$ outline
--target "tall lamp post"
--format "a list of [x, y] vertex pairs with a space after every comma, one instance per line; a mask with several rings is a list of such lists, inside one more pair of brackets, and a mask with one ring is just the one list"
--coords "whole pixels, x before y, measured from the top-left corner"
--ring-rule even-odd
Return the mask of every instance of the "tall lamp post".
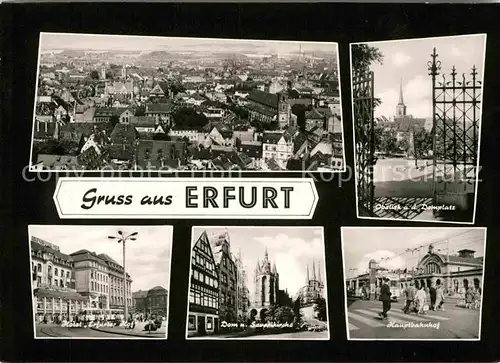
[[126, 243], [128, 240], [132, 241], [136, 240], [135, 236], [139, 233], [138, 232], [134, 232], [125, 237], [122, 231], [120, 229], [118, 232], [119, 236], [108, 236], [109, 239], [115, 239], [118, 243], [122, 243], [123, 251], [123, 268], [124, 290], [124, 317], [125, 323], [128, 318], [128, 305], [127, 286], [126, 263]]

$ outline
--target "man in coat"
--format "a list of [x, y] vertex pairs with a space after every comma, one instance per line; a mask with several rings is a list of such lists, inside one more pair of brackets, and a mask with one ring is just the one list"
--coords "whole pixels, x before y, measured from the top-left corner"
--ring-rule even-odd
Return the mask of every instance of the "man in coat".
[[430, 300], [430, 310], [435, 310], [436, 302], [436, 289], [434, 284], [433, 282], [429, 290]]
[[380, 289], [380, 299], [382, 302], [383, 306], [383, 310], [379, 315], [384, 319], [388, 319], [388, 317], [387, 313], [391, 308], [391, 293], [389, 283], [389, 278], [385, 277], [383, 281], [384, 281]]
[[403, 309], [404, 313], [409, 313], [412, 308], [415, 298], [417, 291], [414, 285], [414, 281], [411, 281], [409, 286], [406, 288], [405, 293], [406, 303], [404, 308]]

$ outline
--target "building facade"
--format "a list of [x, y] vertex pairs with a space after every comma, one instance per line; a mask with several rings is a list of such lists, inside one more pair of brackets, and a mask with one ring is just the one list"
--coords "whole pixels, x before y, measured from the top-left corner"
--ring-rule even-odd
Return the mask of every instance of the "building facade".
[[309, 306], [317, 302], [320, 298], [324, 298], [324, 283], [322, 280], [319, 265], [318, 263], [318, 271], [316, 271], [316, 267], [313, 261], [312, 268], [312, 275], [310, 275], [309, 266], [306, 266], [306, 276], [305, 283], [304, 287], [299, 290], [298, 298], [300, 299], [301, 306]]
[[219, 313], [220, 321], [225, 321], [229, 323], [237, 321], [237, 284], [238, 272], [231, 253], [230, 240], [228, 233], [224, 233], [217, 233], [209, 235], [209, 239], [214, 257], [219, 279]]
[[432, 285], [441, 285], [448, 295], [464, 294], [466, 290], [470, 287], [482, 289], [483, 279], [483, 257], [475, 257], [475, 251], [467, 249], [459, 250], [457, 255], [445, 255], [436, 252], [431, 244], [426, 255], [420, 261], [413, 277], [416, 286], [423, 286], [429, 287]]
[[219, 277], [214, 256], [207, 233], [204, 231], [200, 236], [192, 248], [191, 261], [191, 278], [189, 296], [188, 327], [187, 335], [190, 336], [215, 334], [220, 328], [219, 315]]
[[36, 237], [32, 237], [30, 242], [32, 277], [33, 304], [35, 319], [37, 323], [44, 322], [48, 323], [74, 319], [76, 316], [89, 307], [89, 299], [79, 294], [75, 289], [75, 282], [73, 270], [73, 266], [74, 262], [71, 256], [61, 253], [59, 247]]
[[233, 256], [237, 272], [237, 279], [236, 302], [236, 307], [237, 319], [239, 322], [243, 322], [247, 319], [250, 305], [249, 296], [250, 292], [248, 288], [247, 273], [244, 265], [242, 260], [241, 251], [239, 251], [237, 256]]

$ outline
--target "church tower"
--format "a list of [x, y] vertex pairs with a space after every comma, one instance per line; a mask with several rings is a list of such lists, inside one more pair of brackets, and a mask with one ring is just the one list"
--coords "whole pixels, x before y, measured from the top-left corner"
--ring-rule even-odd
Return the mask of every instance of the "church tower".
[[404, 103], [403, 96], [403, 92], [402, 79], [401, 77], [400, 84], [400, 90], [399, 101], [396, 107], [396, 117], [402, 117], [406, 116], [406, 106]]
[[278, 120], [280, 129], [282, 129], [286, 126], [291, 126], [291, 127], [295, 126], [293, 119], [291, 115], [291, 106], [288, 101], [289, 96], [287, 91], [283, 90], [277, 94], [278, 100]]
[[266, 247], [264, 258], [262, 261], [257, 261], [254, 280], [255, 286], [255, 292], [252, 303], [252, 307], [256, 308], [267, 307], [277, 304], [279, 292], [279, 275], [277, 271], [276, 265], [269, 260], [268, 252]]
[[126, 64], [123, 64], [121, 72], [121, 77], [125, 80], [127, 77], [127, 69], [125, 65]]

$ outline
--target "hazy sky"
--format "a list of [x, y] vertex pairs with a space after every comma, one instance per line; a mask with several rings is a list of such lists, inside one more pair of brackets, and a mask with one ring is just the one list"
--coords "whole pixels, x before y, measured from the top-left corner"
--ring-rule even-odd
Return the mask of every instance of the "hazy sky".
[[37, 237], [59, 246], [61, 253], [70, 254], [81, 249], [86, 249], [97, 254], [105, 253], [121, 265], [123, 264], [122, 251], [122, 245], [115, 240], [108, 239], [108, 236], [117, 236], [120, 229], [125, 236], [134, 232], [138, 232], [136, 241], [128, 241], [126, 245], [126, 270], [132, 279], [132, 291], [147, 290], [159, 285], [169, 290], [170, 277], [170, 257], [172, 242], [172, 226], [65, 226], [30, 226], [30, 236]]
[[[364, 273], [368, 268], [368, 264], [371, 259], [375, 259], [383, 267], [391, 269], [416, 267], [419, 257], [419, 251], [402, 253], [408, 248], [412, 249], [423, 246], [420, 250], [420, 259], [427, 253], [429, 244], [433, 243], [435, 252], [446, 254], [447, 244], [442, 241], [449, 240], [449, 251], [451, 255], [462, 249], [476, 250], [475, 257], [484, 256], [485, 234], [484, 229], [452, 228], [381, 228], [365, 227], [363, 228], [343, 228], [343, 246], [345, 273], [349, 277]], [[381, 259], [391, 257], [386, 262]], [[356, 267], [358, 271], [349, 271]]]
[[257, 53], [267, 54], [273, 52], [279, 53], [278, 55], [298, 52], [300, 46], [302, 51], [311, 54], [315, 52], [336, 52], [336, 43], [278, 41], [252, 40], [229, 40], [209, 38], [196, 38], [133, 36], [105, 35], [71, 34], [65, 33], [44, 33], [40, 34], [41, 42], [41, 51], [69, 49], [102, 50], [151, 51], [157, 50], [194, 52], [193, 51], [209, 52], [226, 51]]
[[402, 77], [404, 101], [407, 106], [407, 114], [411, 114], [416, 117], [432, 117], [432, 87], [431, 78], [428, 74], [427, 62], [431, 60], [430, 55], [435, 47], [439, 55], [438, 59], [442, 62], [441, 66], [442, 72], [450, 73], [452, 67], [454, 64], [461, 79], [462, 72], [468, 77], [474, 64], [478, 70], [480, 81], [483, 76], [483, 69], [485, 45], [485, 35], [473, 35], [471, 36], [462, 36], [431, 38], [425, 38], [414, 40], [378, 42], [365, 43], [371, 46], [377, 47], [384, 55], [383, 65], [375, 64], [371, 67], [374, 72], [375, 80], [374, 92], [376, 97], [381, 98], [383, 104], [374, 111], [377, 117], [383, 115], [391, 118], [395, 113], [395, 109], [399, 99], [400, 82]]
[[[227, 227], [231, 245], [231, 253], [237, 255], [240, 248], [248, 279], [249, 289], [252, 294], [254, 290], [253, 278], [257, 260], [263, 261], [265, 253], [265, 247], [267, 247], [270, 261], [275, 261], [279, 275], [279, 285], [282, 290], [288, 288], [289, 295], [293, 296], [305, 285], [307, 264], [309, 264], [310, 273], [312, 277], [312, 262], [316, 262], [316, 270], [318, 274], [318, 263], [321, 263], [321, 272], [322, 280], [325, 281], [325, 260], [324, 253], [325, 249], [322, 234], [322, 228], [316, 227], [288, 227], [284, 228], [270, 227], [255, 227], [241, 228]], [[216, 232], [224, 232], [225, 228], [200, 227], [193, 230], [194, 244], [205, 229], [209, 235]]]

